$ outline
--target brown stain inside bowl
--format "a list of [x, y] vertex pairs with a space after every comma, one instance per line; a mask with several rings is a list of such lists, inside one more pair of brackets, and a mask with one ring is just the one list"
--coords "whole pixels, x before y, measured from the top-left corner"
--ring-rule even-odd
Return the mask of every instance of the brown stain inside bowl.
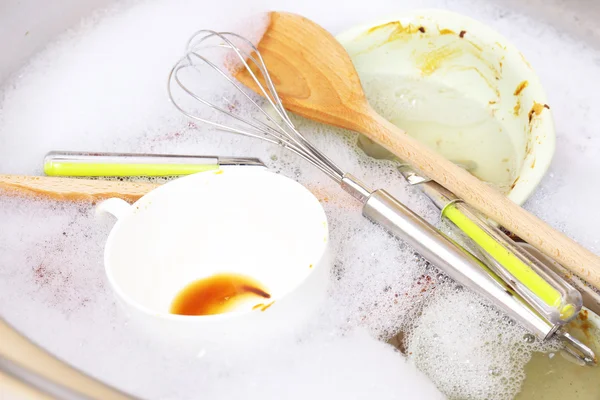
[[519, 96], [526, 87], [527, 87], [529, 83], [527, 80], [523, 80], [525, 81], [520, 82], [514, 92], [514, 96]]
[[532, 144], [532, 137], [533, 129], [535, 125], [536, 121], [535, 117], [540, 115], [544, 109], [550, 109], [550, 106], [547, 104], [536, 103], [534, 100], [533, 105], [528, 114], [528, 126], [526, 127], [528, 138], [526, 145], [525, 154], [529, 155], [533, 149]]
[[518, 84], [514, 92], [514, 96], [517, 97], [516, 103], [513, 110], [515, 116], [519, 116], [521, 110], [521, 106], [522, 94], [524, 90], [529, 84], [529, 83], [526, 79]]
[[[172, 303], [170, 311], [172, 314], [194, 316], [222, 314], [232, 311], [243, 302], [253, 299], [270, 299], [271, 296], [262, 284], [252, 278], [243, 275], [227, 273], [215, 275], [202, 279], [193, 282], [180, 291]], [[261, 302], [260, 306], [265, 306]]]
[[534, 103], [528, 115], [529, 115], [529, 121], [531, 122], [534, 116], [539, 116], [544, 109], [544, 108], [549, 109], [550, 107], [546, 104], [541, 104], [534, 101]]
[[435, 49], [429, 52], [421, 54], [416, 57], [417, 64], [423, 75], [430, 75], [440, 68], [444, 62], [457, 58], [463, 54], [464, 50], [461, 48], [453, 44], [448, 44]]
[[378, 31], [383, 30], [387, 28], [393, 28], [388, 37], [387, 42], [410, 37], [409, 36], [418, 32], [421, 33], [425, 33], [425, 27], [418, 25], [409, 24], [404, 27], [400, 21], [393, 21], [387, 23], [370, 28], [367, 32], [367, 34], [371, 34]]
[[501, 66], [498, 66], [486, 59], [483, 54], [485, 49], [480, 45], [471, 40], [465, 38], [467, 31], [461, 30], [458, 34], [451, 29], [441, 28], [437, 27], [437, 31], [428, 29], [421, 25], [412, 24], [404, 25], [399, 21], [394, 21], [373, 27], [366, 31], [365, 36], [383, 31], [389, 31], [387, 38], [366, 50], [366, 52], [389, 43], [396, 42], [405, 42], [415, 37], [422, 38], [431, 38], [452, 35], [458, 39], [434, 48], [430, 51], [414, 55], [417, 66], [425, 76], [431, 75], [450, 61], [454, 60], [464, 55], [469, 55], [476, 58], [484, 64], [491, 73], [490, 77], [478, 68], [473, 66], [450, 65], [450, 68], [468, 69], [473, 70], [480, 75], [489, 87], [499, 96], [498, 90], [493, 80], [500, 80], [500, 72]]
[[438, 31], [440, 35], [451, 35], [456, 34], [456, 32], [450, 29], [439, 29], [438, 27]]
[[[480, 69], [473, 66], [466, 66], [454, 65], [453, 68], [471, 69], [479, 74], [493, 90], [497, 92], [496, 86], [491, 80], [499, 80], [500, 76], [500, 65], [497, 66], [483, 56], [484, 50], [482, 46], [473, 42], [465, 38], [466, 31], [461, 31], [457, 37], [462, 40], [454, 40], [448, 43], [433, 49], [432, 51], [416, 55], [415, 59], [418, 68], [422, 71], [423, 75], [430, 75], [439, 69], [446, 63], [464, 55], [469, 55], [481, 61], [493, 75], [492, 79], [486, 77], [484, 73]], [[448, 35], [449, 33], [442, 34], [443, 30], [439, 30], [439, 36]]]

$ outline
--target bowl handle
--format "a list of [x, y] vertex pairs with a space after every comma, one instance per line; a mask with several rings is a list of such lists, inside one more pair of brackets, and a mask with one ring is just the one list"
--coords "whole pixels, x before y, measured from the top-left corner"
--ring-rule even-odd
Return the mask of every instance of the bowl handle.
[[120, 219], [128, 213], [131, 207], [131, 205], [125, 201], [119, 198], [110, 198], [100, 203], [96, 208], [96, 214], [98, 215], [106, 213], [110, 213], [118, 219]]

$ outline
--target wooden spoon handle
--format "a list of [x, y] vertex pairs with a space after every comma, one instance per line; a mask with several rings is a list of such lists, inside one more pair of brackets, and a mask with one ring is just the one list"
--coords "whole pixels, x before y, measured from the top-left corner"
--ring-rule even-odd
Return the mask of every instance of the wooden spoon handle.
[[600, 289], [600, 258], [565, 235], [557, 231], [546, 223], [520, 207], [494, 188], [484, 183], [466, 171], [420, 143], [397, 127], [378, 115], [375, 111], [369, 110], [365, 115], [360, 126], [356, 125], [356, 130], [364, 134], [402, 159], [408, 161], [426, 175], [439, 183], [503, 227], [514, 233], [594, 286]]
[[130, 202], [134, 202], [150, 191], [159, 186], [158, 184], [140, 182], [96, 180], [55, 177], [8, 175], [0, 175], [0, 190], [15, 195], [42, 196], [57, 200], [96, 202], [109, 198], [115, 197]]

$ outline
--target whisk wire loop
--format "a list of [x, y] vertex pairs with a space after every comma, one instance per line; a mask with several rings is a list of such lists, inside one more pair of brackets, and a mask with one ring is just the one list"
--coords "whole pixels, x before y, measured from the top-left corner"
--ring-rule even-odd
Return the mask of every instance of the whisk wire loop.
[[[177, 109], [189, 118], [209, 125], [221, 130], [263, 140], [281, 146], [290, 150], [317, 167], [338, 183], [342, 181], [344, 173], [338, 166], [315, 147], [297, 130], [286, 111], [277, 92], [260, 53], [251, 41], [237, 34], [229, 32], [217, 32], [209, 30], [199, 30], [188, 40], [186, 53], [173, 67], [169, 75], [168, 84], [169, 97]], [[197, 93], [185, 82], [181, 74], [183, 70], [192, 69], [202, 75], [201, 66], [209, 67], [236, 89], [243, 97], [267, 122], [253, 116], [247, 118], [232, 111], [237, 108], [224, 96], [223, 100], [230, 106], [226, 109], [208, 100]], [[194, 100], [207, 107], [228, 116], [242, 127], [232, 126], [204, 118], [197, 113], [186, 110], [175, 97], [172, 90], [173, 84]], [[281, 119], [281, 123], [275, 120], [231, 75], [239, 71], [244, 68], [275, 113]], [[235, 63], [226, 58], [230, 65], [219, 66], [201, 52], [212, 47], [233, 51], [227, 56], [234, 56]], [[207, 46], [207, 41], [212, 38], [218, 38], [220, 43]], [[230, 38], [241, 41], [242, 46], [249, 49], [249, 52], [236, 45]], [[263, 77], [264, 85], [259, 78]]]

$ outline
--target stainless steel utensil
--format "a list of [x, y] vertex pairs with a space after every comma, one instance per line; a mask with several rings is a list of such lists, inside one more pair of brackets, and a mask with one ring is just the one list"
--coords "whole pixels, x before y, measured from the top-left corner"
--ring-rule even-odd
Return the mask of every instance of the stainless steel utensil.
[[[363, 204], [363, 215], [387, 229], [412, 246], [425, 258], [448, 274], [453, 279], [488, 299], [542, 340], [556, 335], [565, 342], [569, 351], [588, 364], [594, 364], [596, 360], [592, 351], [565, 331], [557, 324], [549, 323], [501, 279], [473, 255], [405, 206], [384, 190], [373, 190], [350, 174], [345, 172], [307, 140], [295, 127], [284, 108], [258, 49], [248, 40], [234, 33], [203, 30], [198, 32], [189, 40], [185, 54], [173, 67], [168, 78], [168, 94], [176, 108], [191, 119], [208, 124], [216, 129], [260, 139], [287, 148], [311, 163], [339, 184], [347, 192]], [[265, 104], [233, 78], [231, 73], [245, 67], [266, 100]], [[205, 81], [218, 78], [230, 85], [226, 93], [235, 88], [231, 95], [216, 96], [206, 90]], [[242, 114], [238, 105], [242, 101], [252, 108], [253, 115]]]

